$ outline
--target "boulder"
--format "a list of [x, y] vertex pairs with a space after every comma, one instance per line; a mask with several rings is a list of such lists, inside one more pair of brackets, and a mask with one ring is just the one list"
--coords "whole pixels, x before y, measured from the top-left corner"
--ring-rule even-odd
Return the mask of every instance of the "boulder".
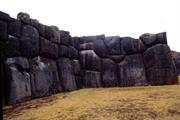
[[94, 88], [101, 87], [102, 86], [101, 81], [101, 77], [100, 72], [90, 71], [85, 71], [83, 77], [83, 83], [86, 88]]
[[13, 36], [8, 35], [10, 36], [8, 36], [8, 41], [6, 43], [6, 50], [4, 51], [6, 56], [9, 57], [21, 56], [20, 55], [20, 43], [19, 39]]
[[118, 86], [118, 81], [117, 70], [118, 68], [116, 64], [110, 59], [103, 59], [102, 62], [102, 72], [101, 70], [102, 76], [102, 83], [104, 87], [113, 87]]
[[16, 37], [20, 37], [21, 35], [21, 22], [15, 19], [12, 20], [12, 21], [8, 23], [8, 34], [9, 34]]
[[167, 44], [166, 32], [161, 32], [163, 33], [154, 34], [146, 33], [140, 36], [140, 38], [147, 47], [148, 47], [158, 44]]
[[88, 42], [90, 43], [86, 43], [80, 44], [80, 50], [93, 50], [94, 48], [94, 46], [93, 42]]
[[5, 62], [5, 66], [6, 70], [5, 71], [6, 74], [5, 75], [6, 80], [4, 81], [5, 83], [5, 98], [7, 103], [10, 104], [14, 104], [21, 101], [31, 98], [31, 92], [30, 77], [29, 73], [25, 70], [29, 68], [29, 64], [26, 58], [19, 57], [15, 57], [13, 58], [8, 58]]
[[143, 57], [145, 68], [155, 67], [158, 68], [164, 68], [171, 67], [172, 63], [172, 60], [170, 54], [170, 49], [168, 45], [163, 44], [160, 44], [156, 45], [147, 49], [143, 54]]
[[68, 47], [69, 51], [69, 57], [72, 59], [78, 59], [79, 57], [79, 55], [78, 50], [71, 46]]
[[95, 41], [94, 42], [94, 52], [99, 56], [103, 58], [107, 58], [109, 56], [108, 49], [103, 40], [97, 40]]
[[175, 70], [172, 68], [163, 68], [159, 69], [161, 68], [155, 68], [153, 67], [146, 70], [147, 81], [152, 85], [167, 85], [174, 84], [178, 84], [178, 79], [176, 75]]
[[46, 27], [47, 27], [49, 26], [44, 25], [40, 23], [39, 22], [38, 27], [39, 35], [45, 38], [46, 36]]
[[90, 36], [84, 36], [80, 37], [83, 39], [80, 39], [80, 44], [86, 43], [93, 42], [97, 40], [104, 40], [105, 39], [105, 35], [101, 34], [103, 35]]
[[145, 67], [144, 69], [143, 59], [141, 54], [136, 54], [134, 55], [130, 55], [125, 57], [124, 61], [123, 61], [118, 64], [119, 69], [118, 73], [119, 71], [119, 76], [120, 82], [119, 80], [120, 86], [135, 86], [146, 85], [149, 83], [146, 80]]
[[70, 56], [71, 56], [69, 51], [70, 51], [68, 47], [64, 45], [59, 45], [58, 52], [58, 56], [61, 57], [66, 57], [70, 58]]
[[20, 39], [21, 48], [21, 52], [23, 56], [31, 58], [33, 57], [38, 56], [39, 52], [39, 35], [37, 29], [36, 29], [33, 27], [28, 25], [24, 25], [22, 29], [22, 35]]
[[104, 42], [107, 47], [109, 55], [121, 55], [122, 54], [121, 49], [121, 40], [119, 36], [113, 36], [111, 37], [106, 37], [104, 40]]
[[59, 44], [60, 43], [60, 39], [59, 28], [55, 26], [45, 26], [45, 37], [46, 39], [51, 41], [52, 42]]
[[5, 13], [1, 11], [0, 12], [0, 20], [8, 22], [12, 21], [11, 20], [11, 19], [9, 15], [10, 14]]
[[57, 59], [58, 57], [58, 44], [54, 43], [53, 43], [50, 41], [49, 41], [46, 39], [42, 37], [40, 37], [40, 54], [41, 56], [46, 58]]
[[84, 87], [83, 82], [82, 76], [76, 75], [75, 74], [75, 79], [77, 87], [77, 89], [80, 89]]
[[77, 37], [72, 37], [72, 46], [76, 48], [78, 50], [80, 50], [80, 46], [79, 39], [81, 38]]
[[130, 37], [123, 37], [121, 41], [121, 47], [123, 54], [127, 54], [125, 55], [132, 54], [141, 53], [145, 51], [146, 49], [145, 45], [143, 44], [141, 40], [137, 39], [134, 39]]
[[18, 20], [26, 24], [29, 24], [30, 22], [30, 15], [26, 13], [20, 12], [19, 14], [18, 12], [17, 19]]
[[59, 92], [63, 90], [62, 89], [58, 74], [57, 65], [56, 67], [56, 62], [52, 60], [44, 58], [38, 56], [34, 58], [29, 60], [30, 66], [31, 81], [32, 95], [34, 97], [38, 97], [47, 96], [55, 92]]
[[79, 61], [74, 59], [75, 60], [70, 61], [72, 62], [73, 73], [76, 75], [80, 75], [81, 73], [81, 67], [79, 63]]
[[180, 77], [180, 55], [179, 55], [177, 56], [176, 56], [174, 60], [176, 68], [177, 73]]
[[101, 60], [96, 54], [93, 50], [82, 50], [84, 51], [80, 51], [80, 62], [83, 69], [92, 70], [96, 71], [100, 71], [101, 69]]
[[60, 32], [60, 36], [61, 42], [59, 43], [67, 46], [72, 45], [72, 39], [70, 35], [69, 31], [65, 31], [61, 30], [60, 30], [59, 34]]
[[2, 21], [0, 21], [0, 41], [4, 41], [3, 42], [7, 41], [7, 23]]
[[68, 58], [63, 58], [63, 57], [59, 59], [58, 58], [57, 62], [59, 77], [61, 81], [63, 88], [65, 91], [69, 91], [76, 90], [77, 88], [75, 78], [73, 71], [73, 68], [71, 62]]

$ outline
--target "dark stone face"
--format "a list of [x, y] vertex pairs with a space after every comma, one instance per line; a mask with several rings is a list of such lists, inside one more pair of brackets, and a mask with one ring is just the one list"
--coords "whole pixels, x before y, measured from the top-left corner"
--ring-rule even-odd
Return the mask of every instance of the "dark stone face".
[[125, 37], [123, 38], [122, 38], [121, 42], [122, 50], [123, 54], [127, 54], [125, 55], [131, 54], [135, 54], [144, 52], [146, 49], [146, 48], [142, 42], [142, 41], [138, 39], [134, 39], [130, 37]]
[[83, 69], [92, 70], [96, 71], [100, 71], [101, 69], [101, 60], [96, 54], [93, 50], [82, 50], [84, 51], [80, 51], [80, 62], [82, 66]]
[[25, 58], [19, 57], [15, 57], [13, 58], [9, 58], [5, 61], [6, 67], [6, 72], [5, 70], [6, 75], [5, 77], [6, 79], [5, 84], [6, 98], [6, 102], [9, 104], [13, 104], [22, 101], [31, 97], [30, 76], [28, 72], [25, 70], [29, 68], [29, 64], [27, 59]]
[[62, 91], [61, 85], [59, 79], [58, 73], [56, 65], [56, 61], [55, 63], [54, 61], [39, 57], [35, 57], [35, 58], [29, 60], [30, 64], [31, 83], [32, 85], [32, 96], [35, 97], [40, 97], [49, 95], [55, 92], [59, 92]]
[[9, 35], [8, 37], [8, 41], [6, 42], [6, 46], [5, 55], [8, 57], [13, 57], [20, 56], [20, 42], [18, 38], [14, 37]]
[[49, 41], [42, 37], [40, 37], [40, 54], [41, 56], [46, 58], [57, 59], [58, 57], [58, 44], [54, 43], [53, 43], [50, 41]]
[[97, 35], [95, 36], [85, 36], [81, 37], [80, 42], [80, 44], [86, 43], [93, 42], [97, 40], [104, 40], [105, 39], [105, 35]]
[[55, 26], [45, 26], [45, 37], [46, 39], [58, 44], [60, 43], [60, 39], [59, 28]]
[[35, 28], [28, 25], [24, 25], [26, 26], [23, 26], [22, 33], [22, 35], [20, 39], [21, 45], [21, 52], [23, 56], [30, 58], [34, 57], [39, 55], [39, 35], [37, 29], [35, 29]]
[[71, 46], [67, 48], [70, 50], [68, 50], [69, 54], [69, 57], [72, 59], [78, 59], [79, 58], [79, 54], [77, 50], [76, 48], [75, 50], [75, 48]]
[[119, 76], [120, 82], [119, 80], [120, 86], [135, 86], [146, 85], [148, 84], [146, 80], [145, 68], [144, 68], [142, 55], [140, 54], [136, 54], [134, 55], [130, 55], [125, 57], [124, 61], [123, 61], [118, 64], [119, 70]]
[[61, 42], [59, 43], [67, 46], [72, 45], [72, 39], [69, 32], [68, 31], [64, 31], [60, 30], [60, 33], [59, 31]]
[[101, 70], [102, 74], [102, 83], [104, 87], [113, 87], [118, 86], [118, 82], [117, 69], [118, 69], [117, 64], [116, 64], [110, 59], [103, 59], [102, 62], [102, 72]]
[[65, 91], [69, 91], [76, 90], [77, 88], [75, 78], [73, 71], [72, 63], [71, 62], [68, 58], [62, 58], [64, 57], [60, 58], [57, 62], [58, 69], [59, 75], [59, 77], [61, 81], [63, 88]]
[[144, 51], [143, 58], [144, 64], [146, 68], [146, 74], [148, 82], [152, 85], [161, 85], [170, 84], [174, 84], [178, 83], [176, 72], [175, 66], [171, 58], [170, 54], [170, 50], [168, 46], [164, 44], [160, 44], [156, 45], [147, 49], [145, 53]]
[[0, 41], [4, 41], [2, 42], [7, 41], [7, 23], [0, 20]]
[[21, 22], [15, 19], [12, 20], [12, 21], [8, 23], [8, 34], [9, 34], [16, 37], [20, 37], [21, 35]]
[[85, 87], [88, 88], [93, 88], [100, 87], [103, 85], [101, 83], [100, 72], [90, 71], [85, 71], [83, 77], [83, 82]]
[[69, 48], [67, 46], [63, 45], [59, 45], [58, 52], [58, 56], [61, 57], [65, 57], [70, 58], [71, 54], [70, 56]]

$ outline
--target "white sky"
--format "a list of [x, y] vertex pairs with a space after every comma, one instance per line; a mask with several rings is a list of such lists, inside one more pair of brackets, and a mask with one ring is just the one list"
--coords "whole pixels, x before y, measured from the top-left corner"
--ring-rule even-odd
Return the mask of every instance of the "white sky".
[[31, 18], [38, 19], [41, 23], [49, 25], [54, 25], [58, 26], [62, 30], [69, 30], [72, 36], [94, 35], [101, 34], [105, 34], [106, 36], [113, 35], [126, 36], [130, 36], [138, 39], [140, 35], [144, 33], [156, 33], [166, 31], [167, 33], [168, 44], [172, 50], [180, 51], [180, 33], [180, 15], [180, 0], [48, 0], [4, 0], [0, 0], [0, 10], [9, 13], [11, 17], [16, 17], [19, 12], [26, 12], [30, 14]]

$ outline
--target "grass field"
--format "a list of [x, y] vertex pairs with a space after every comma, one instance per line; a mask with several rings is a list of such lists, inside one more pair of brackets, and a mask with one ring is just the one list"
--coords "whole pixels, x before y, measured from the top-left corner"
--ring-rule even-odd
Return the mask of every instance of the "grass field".
[[168, 86], [157, 86], [137, 87], [115, 88], [105, 88], [87, 89], [83, 89], [71, 92], [66, 93], [62, 93], [50, 96], [51, 97], [46, 97], [25, 102], [14, 106], [5, 106], [3, 113], [4, 120], [180, 120], [180, 85], [170, 85]]

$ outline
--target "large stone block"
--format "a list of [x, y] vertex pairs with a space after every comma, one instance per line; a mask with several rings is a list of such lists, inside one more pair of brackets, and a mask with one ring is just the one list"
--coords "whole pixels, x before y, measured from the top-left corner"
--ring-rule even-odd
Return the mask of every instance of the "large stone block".
[[176, 68], [176, 71], [179, 76], [180, 76], [180, 55], [176, 56], [176, 58], [174, 60]]
[[143, 44], [141, 40], [137, 39], [134, 39], [130, 37], [123, 37], [121, 41], [121, 47], [123, 54], [128, 54], [126, 55], [131, 54], [141, 53], [145, 51], [146, 49], [145, 45]]
[[80, 39], [80, 44], [86, 43], [93, 42], [97, 40], [104, 40], [105, 39], [105, 35], [101, 34], [103, 35], [90, 36], [84, 36], [80, 37], [83, 39]]
[[178, 79], [176, 75], [175, 70], [172, 68], [160, 68], [162, 69], [158, 68], [150, 68], [148, 69], [147, 69], [146, 73], [148, 82], [152, 85], [167, 85], [174, 84], [178, 84]]
[[145, 70], [143, 62], [142, 55], [140, 54], [136, 54], [134, 55], [130, 55], [125, 57], [124, 61], [122, 61], [122, 62], [118, 64], [119, 70], [120, 86], [135, 86], [146, 85], [148, 84], [146, 80]]
[[53, 43], [50, 41], [49, 41], [46, 39], [42, 37], [40, 37], [40, 55], [46, 58], [48, 58], [57, 59], [58, 57], [58, 44], [54, 43]]
[[72, 46], [76, 48], [78, 51], [80, 48], [80, 42], [79, 41], [80, 37], [72, 37]]
[[18, 38], [14, 37], [9, 35], [8, 37], [8, 41], [6, 43], [6, 50], [4, 51], [6, 56], [9, 57], [21, 56], [20, 55], [20, 42]]
[[101, 81], [101, 77], [100, 72], [90, 71], [85, 71], [83, 77], [83, 83], [86, 88], [91, 88], [102, 87]]
[[69, 57], [72, 59], [78, 59], [79, 57], [79, 55], [78, 50], [71, 46], [68, 47], [69, 51], [68, 50], [69, 53]]
[[8, 16], [10, 15], [1, 11], [0, 12], [0, 20], [7, 21], [5, 22], [10, 22], [11, 20], [10, 16]]
[[38, 56], [39, 52], [39, 35], [37, 29], [35, 29], [35, 28], [28, 25], [24, 25], [26, 26], [23, 26], [22, 31], [22, 37], [20, 38], [21, 48], [21, 52], [23, 56], [29, 57], [33, 58], [32, 57]]
[[72, 39], [69, 32], [67, 31], [60, 30], [60, 36], [61, 42], [60, 43], [64, 45], [68, 46], [72, 45]]
[[59, 44], [60, 43], [60, 39], [59, 28], [55, 26], [45, 26], [45, 38], [51, 41]]
[[18, 57], [14, 57], [16, 58], [8, 58], [5, 62], [6, 71], [4, 72], [6, 73], [5, 76], [6, 80], [4, 81], [5, 83], [5, 87], [4, 85], [5, 90], [6, 102], [9, 104], [13, 104], [27, 99], [31, 98], [31, 92], [30, 77], [29, 73], [25, 70], [29, 68], [29, 64], [26, 58]]
[[76, 86], [77, 84], [77, 89], [80, 89], [84, 87], [83, 83], [83, 79], [82, 76], [76, 75], [75, 74]]
[[12, 20], [12, 21], [8, 23], [8, 34], [9, 34], [16, 37], [20, 37], [21, 35], [21, 22], [15, 19]]
[[101, 69], [101, 60], [96, 54], [93, 50], [83, 50], [85, 51], [80, 51], [80, 62], [83, 69], [92, 70], [96, 71], [100, 71]]
[[111, 37], [106, 37], [104, 40], [105, 44], [107, 47], [109, 55], [121, 55], [122, 54], [121, 49], [121, 40], [119, 36], [113, 36]]
[[109, 56], [108, 49], [103, 40], [97, 40], [95, 41], [94, 42], [94, 52], [99, 56], [103, 58], [107, 58]]
[[149, 47], [154, 45], [157, 44], [167, 44], [166, 32], [161, 32], [163, 33], [154, 34], [146, 33], [140, 36], [140, 38], [143, 42], [145, 45]]
[[57, 62], [58, 69], [59, 75], [59, 77], [61, 81], [63, 87], [65, 91], [69, 91], [76, 90], [77, 88], [75, 78], [73, 71], [72, 63], [71, 62], [68, 58], [62, 58], [64, 57], [60, 58]]
[[67, 46], [63, 45], [59, 45], [58, 52], [58, 56], [61, 57], [66, 57], [70, 58], [71, 54], [70, 56], [69, 48]]
[[170, 54], [170, 47], [169, 49], [168, 45], [163, 44], [160, 44], [156, 45], [152, 47], [149, 48], [144, 52], [143, 57], [145, 68], [155, 67], [158, 68], [164, 68], [171, 67], [172, 63], [172, 60]]
[[101, 70], [102, 74], [102, 83], [104, 87], [113, 87], [118, 86], [118, 78], [117, 73], [118, 75], [117, 70], [118, 68], [116, 64], [110, 59], [103, 59], [102, 62], [102, 72]]
[[7, 41], [7, 23], [2, 21], [0, 21], [0, 41], [4, 41], [3, 42]]
[[32, 95], [34, 97], [40, 97], [49, 95], [55, 92], [59, 92], [63, 90], [62, 89], [58, 74], [57, 65], [56, 67], [56, 62], [52, 60], [40, 57], [36, 57], [34, 58], [29, 60], [30, 66], [31, 81]]
[[81, 73], [81, 68], [80, 64], [78, 60], [73, 60], [71, 61], [72, 63], [73, 71], [75, 75], [80, 75]]
[[30, 22], [30, 15], [26, 13], [20, 12], [19, 14], [18, 12], [17, 19], [18, 20], [26, 24], [29, 24]]
[[125, 56], [126, 55], [112, 55], [108, 56], [110, 59], [117, 63], [119, 63], [124, 60]]
[[93, 50], [94, 48], [94, 46], [93, 42], [88, 42], [90, 43], [86, 43], [80, 44], [80, 50]]

